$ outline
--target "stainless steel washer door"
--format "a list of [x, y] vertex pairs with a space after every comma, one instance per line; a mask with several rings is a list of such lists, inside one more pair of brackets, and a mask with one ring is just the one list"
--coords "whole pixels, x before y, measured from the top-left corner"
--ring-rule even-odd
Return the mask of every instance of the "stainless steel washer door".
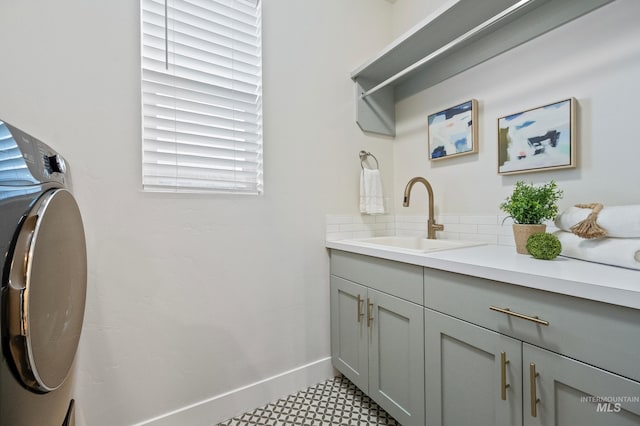
[[64, 382], [73, 363], [83, 322], [86, 292], [87, 269], [85, 236], [79, 209], [71, 193], [64, 189], [54, 189], [44, 193], [38, 200], [22, 224], [12, 255], [7, 298], [7, 317], [10, 350], [15, 368], [25, 387], [38, 392], [48, 392], [59, 388]]

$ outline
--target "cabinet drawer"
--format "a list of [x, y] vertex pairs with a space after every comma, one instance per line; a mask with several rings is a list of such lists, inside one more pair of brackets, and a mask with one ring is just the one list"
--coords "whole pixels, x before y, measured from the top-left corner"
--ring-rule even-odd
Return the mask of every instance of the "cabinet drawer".
[[336, 250], [331, 250], [331, 274], [340, 277], [421, 305], [423, 301], [423, 268], [419, 266]]
[[[430, 308], [521, 340], [602, 368], [636, 380], [640, 380], [640, 369], [637, 362], [640, 351], [640, 311], [632, 309], [514, 285], [437, 270], [424, 269], [425, 291], [425, 306]], [[550, 322], [548, 326], [538, 324], [529, 320], [490, 310], [491, 305]]]

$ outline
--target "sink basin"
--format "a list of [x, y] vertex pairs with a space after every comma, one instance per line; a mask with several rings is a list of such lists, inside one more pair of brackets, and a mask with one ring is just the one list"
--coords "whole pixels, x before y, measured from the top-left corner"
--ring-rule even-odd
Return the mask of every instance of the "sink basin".
[[372, 246], [396, 249], [405, 251], [422, 252], [430, 252], [454, 249], [468, 247], [486, 245], [486, 243], [473, 241], [451, 240], [439, 240], [411, 237], [389, 236], [391, 237], [377, 237], [353, 240], [350, 240], [351, 243], [359, 245]]

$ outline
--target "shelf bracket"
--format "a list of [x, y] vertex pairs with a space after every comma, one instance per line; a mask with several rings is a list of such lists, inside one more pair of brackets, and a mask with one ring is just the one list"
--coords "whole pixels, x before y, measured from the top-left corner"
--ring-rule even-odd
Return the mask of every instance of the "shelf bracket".
[[364, 79], [358, 78], [355, 83], [356, 91], [356, 122], [363, 131], [393, 137], [395, 136], [395, 101], [394, 88], [390, 86], [385, 87], [366, 97], [361, 95], [375, 85]]

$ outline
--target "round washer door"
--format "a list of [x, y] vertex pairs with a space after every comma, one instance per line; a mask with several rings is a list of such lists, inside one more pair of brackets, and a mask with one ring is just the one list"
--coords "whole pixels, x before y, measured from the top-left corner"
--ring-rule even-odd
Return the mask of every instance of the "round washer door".
[[7, 299], [7, 320], [10, 350], [17, 375], [26, 387], [37, 392], [48, 392], [59, 388], [64, 382], [73, 363], [83, 322], [86, 292], [87, 271], [85, 235], [79, 208], [70, 192], [64, 189], [54, 189], [44, 193], [38, 200], [23, 222], [17, 237], [11, 261]]

